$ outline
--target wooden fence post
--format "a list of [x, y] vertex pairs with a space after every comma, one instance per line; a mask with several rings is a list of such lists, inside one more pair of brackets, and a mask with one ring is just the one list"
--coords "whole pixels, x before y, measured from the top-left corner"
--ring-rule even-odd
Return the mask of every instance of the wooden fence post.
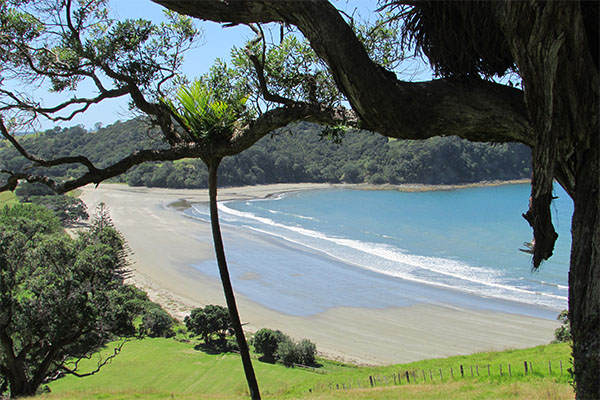
[[473, 371], [473, 367], [471, 364], [470, 369], [472, 378], [474, 376]]
[[501, 378], [503, 376], [502, 367], [501, 363], [499, 366], [500, 374]]
[[461, 377], [464, 377], [464, 374], [463, 365], [460, 365], [460, 369]]
[[488, 376], [490, 376], [490, 364], [487, 365]]
[[532, 374], [533, 372], [532, 362], [529, 362], [529, 369]]
[[433, 382], [432, 372], [430, 368], [429, 373], [431, 382], [432, 380]]
[[398, 384], [396, 382], [396, 375], [397, 374], [393, 373], [394, 385]]
[[452, 367], [450, 368], [451, 376], [453, 379], [454, 377], [453, 372], [453, 368]]
[[477, 364], [476, 366], [476, 373], [478, 377], [479, 375], [479, 369]]
[[524, 361], [524, 367], [525, 375], [529, 374], [528, 373], [528, 365], [527, 361]]
[[417, 383], [416, 372], [414, 371], [412, 371], [412, 374], [413, 380], [416, 384]]
[[508, 366], [509, 376], [512, 376], [511, 369], [511, 365], [509, 362]]
[[562, 360], [559, 360], [560, 366], [561, 376], [563, 373], [563, 371]]
[[422, 370], [423, 378], [424, 382], [426, 382], [426, 379], [425, 372], [426, 371]]
[[373, 377], [371, 376], [369, 376], [369, 379], [371, 387], [375, 386], [374, 385]]
[[440, 367], [439, 371], [440, 375], [440, 380], [443, 381], [443, 377], [442, 370]]
[[551, 361], [548, 361], [549, 373], [550, 374], [552, 374], [551, 363]]

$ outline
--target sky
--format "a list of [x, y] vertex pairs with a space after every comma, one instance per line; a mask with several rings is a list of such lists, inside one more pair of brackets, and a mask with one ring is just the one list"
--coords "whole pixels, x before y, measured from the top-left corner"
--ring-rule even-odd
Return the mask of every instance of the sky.
[[[204, 34], [199, 46], [186, 53], [182, 72], [192, 79], [207, 72], [214, 63], [217, 57], [228, 62], [231, 46], [241, 47], [255, 35], [247, 26], [226, 27], [214, 22], [195, 20], [197, 26], [201, 28]], [[64, 128], [80, 124], [89, 129], [93, 129], [96, 123], [101, 123], [104, 127], [118, 120], [123, 121], [132, 118], [133, 114], [127, 109], [128, 98], [124, 98], [106, 100], [89, 108], [86, 112], [77, 116], [71, 120], [58, 124]], [[157, 23], [162, 22], [164, 8], [148, 0], [111, 0], [110, 5], [113, 15], [120, 19], [133, 18], [145, 18]], [[335, 5], [349, 14], [355, 13], [366, 19], [374, 19], [375, 15], [369, 11], [377, 8], [377, 0], [333, 0]], [[43, 104], [47, 106], [54, 105], [59, 97], [50, 95], [45, 92], [38, 91], [35, 95], [42, 98]], [[57, 123], [51, 121], [40, 119], [40, 129], [44, 130], [54, 127]], [[420, 67], [424, 71], [417, 79], [422, 80], [428, 80], [432, 78], [431, 73], [426, 67]], [[83, 97], [86, 92], [84, 84], [77, 94], [78, 97]], [[91, 85], [87, 85], [87, 92], [89, 97]], [[61, 96], [64, 100], [73, 94]]]

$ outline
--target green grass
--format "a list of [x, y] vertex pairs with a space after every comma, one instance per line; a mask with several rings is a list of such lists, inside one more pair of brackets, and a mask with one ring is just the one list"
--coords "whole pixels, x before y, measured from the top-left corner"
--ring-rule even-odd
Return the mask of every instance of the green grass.
[[7, 192], [0, 192], [0, 207], [7, 205], [11, 206], [18, 203], [19, 202], [14, 192], [10, 191], [5, 191]]
[[[396, 398], [417, 399], [438, 399], [442, 398], [463, 399], [570, 399], [574, 396], [566, 369], [570, 366], [570, 347], [566, 344], [554, 344], [527, 349], [485, 353], [421, 361], [408, 364], [379, 367], [360, 367], [321, 359], [323, 374], [297, 368], [287, 368], [281, 365], [273, 365], [254, 360], [254, 365], [263, 397], [274, 399], [379, 399]], [[69, 376], [50, 384], [53, 393], [40, 398], [57, 400], [76, 399], [234, 399], [247, 397], [247, 390], [239, 356], [235, 354], [210, 354], [194, 349], [193, 344], [169, 339], [147, 339], [126, 343], [122, 353], [96, 375], [81, 379]], [[417, 382], [406, 383], [405, 374], [407, 370], [416, 372]], [[525, 360], [532, 363], [534, 372], [525, 376], [522, 365]], [[394, 386], [392, 374], [402, 374], [402, 384]], [[97, 360], [87, 360], [83, 369], [92, 369]], [[374, 376], [376, 387], [370, 388], [369, 376]], [[465, 377], [460, 377], [460, 365], [464, 366]], [[552, 375], [548, 371], [548, 361], [552, 361]], [[563, 373], [560, 375], [559, 360], [563, 361]], [[479, 365], [480, 376], [476, 376], [475, 365]], [[499, 364], [503, 365], [503, 377], [499, 372]], [[441, 367], [444, 379], [438, 379]], [[510, 362], [512, 377], [507, 375]], [[450, 367], [454, 372], [454, 379], [450, 375]], [[490, 377], [486, 375], [490, 363]], [[471, 364], [475, 375], [471, 378]], [[423, 370], [427, 381], [423, 383]], [[429, 369], [434, 379], [430, 380]]]

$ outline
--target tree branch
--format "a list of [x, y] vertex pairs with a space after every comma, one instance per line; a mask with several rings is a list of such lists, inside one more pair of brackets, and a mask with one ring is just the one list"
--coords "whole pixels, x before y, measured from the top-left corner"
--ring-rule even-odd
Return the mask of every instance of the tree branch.
[[372, 61], [352, 30], [333, 6], [325, 0], [311, 0], [299, 1], [283, 0], [275, 2], [262, 0], [230, 1], [210, 0], [191, 2], [183, 0], [152, 0], [155, 2], [178, 12], [202, 19], [225, 23], [244, 24], [274, 22], [283, 22], [296, 25], [309, 40], [314, 50], [328, 65], [337, 84], [363, 122], [365, 128], [392, 137], [407, 139], [425, 139], [430, 137], [455, 135], [474, 141], [519, 142], [532, 146], [534, 142], [532, 130], [529, 122], [522, 91], [494, 83], [476, 80], [471, 81], [447, 79], [413, 83], [398, 80], [394, 74], [383, 69]]

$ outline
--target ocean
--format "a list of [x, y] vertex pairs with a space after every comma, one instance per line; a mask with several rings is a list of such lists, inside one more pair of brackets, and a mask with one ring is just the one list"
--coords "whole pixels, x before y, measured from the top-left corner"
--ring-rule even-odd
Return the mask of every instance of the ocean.
[[[559, 237], [553, 257], [536, 272], [531, 269], [531, 255], [518, 250], [532, 239], [532, 231], [520, 214], [527, 210], [530, 188], [528, 184], [505, 185], [422, 192], [406, 192], [383, 190], [328, 189], [287, 193], [260, 200], [221, 202], [219, 208], [227, 257], [235, 290], [253, 301], [280, 312], [292, 315], [313, 315], [334, 307], [358, 307], [377, 308], [409, 306], [420, 303], [440, 304], [494, 311], [501, 311], [554, 319], [559, 311], [567, 307], [567, 283], [570, 247], [570, 223], [573, 207], [569, 196], [557, 185], [554, 192], [558, 198], [553, 204], [554, 221]], [[207, 204], [196, 204], [185, 212], [188, 217], [208, 221]], [[194, 264], [201, 273], [213, 278], [219, 277], [215, 260]]]

